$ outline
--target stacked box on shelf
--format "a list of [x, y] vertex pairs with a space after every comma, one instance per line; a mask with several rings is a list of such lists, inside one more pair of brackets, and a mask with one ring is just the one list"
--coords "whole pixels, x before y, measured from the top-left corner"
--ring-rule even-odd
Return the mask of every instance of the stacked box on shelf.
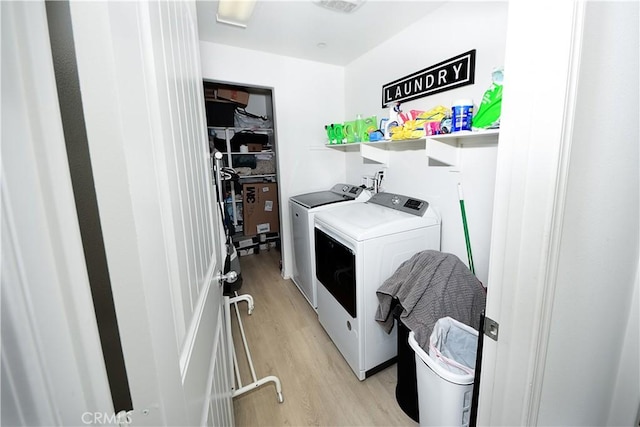
[[246, 238], [239, 240], [234, 240], [234, 245], [236, 248], [239, 256], [244, 256], [260, 252], [259, 251], [259, 240], [257, 236], [252, 238]]

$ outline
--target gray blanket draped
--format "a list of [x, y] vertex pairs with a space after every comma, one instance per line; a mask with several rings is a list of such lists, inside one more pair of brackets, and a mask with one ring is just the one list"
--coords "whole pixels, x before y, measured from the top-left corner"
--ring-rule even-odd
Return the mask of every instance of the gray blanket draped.
[[486, 292], [481, 283], [460, 259], [454, 255], [431, 250], [418, 253], [403, 263], [398, 268], [379, 288], [376, 293], [379, 303], [376, 313], [376, 319], [389, 334], [395, 321], [391, 313], [393, 297], [397, 298], [402, 308], [400, 319], [415, 335], [416, 340], [422, 348], [428, 351], [429, 339], [436, 321], [442, 317], [449, 316], [476, 329], [479, 327], [481, 313], [486, 303]]

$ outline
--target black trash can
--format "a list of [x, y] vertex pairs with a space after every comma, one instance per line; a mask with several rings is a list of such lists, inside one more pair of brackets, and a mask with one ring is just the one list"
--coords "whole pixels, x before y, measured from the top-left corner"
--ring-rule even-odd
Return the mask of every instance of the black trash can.
[[418, 395], [417, 388], [415, 353], [409, 345], [408, 340], [409, 334], [411, 330], [401, 321], [400, 316], [403, 310], [397, 299], [394, 298], [393, 315], [396, 321], [397, 331], [397, 382], [395, 394], [397, 402], [401, 409], [411, 418], [418, 423], [419, 421]]

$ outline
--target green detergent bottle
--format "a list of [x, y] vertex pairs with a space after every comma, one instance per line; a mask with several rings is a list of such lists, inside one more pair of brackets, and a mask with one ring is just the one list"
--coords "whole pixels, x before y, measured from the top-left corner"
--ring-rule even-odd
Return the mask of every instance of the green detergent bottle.
[[336, 142], [335, 134], [333, 124], [329, 125], [325, 125], [325, 129], [327, 136], [328, 140], [328, 144], [335, 144]]
[[340, 144], [344, 143], [345, 133], [344, 135], [343, 125], [338, 123], [339, 124], [333, 124], [333, 130], [335, 141], [336, 144]]

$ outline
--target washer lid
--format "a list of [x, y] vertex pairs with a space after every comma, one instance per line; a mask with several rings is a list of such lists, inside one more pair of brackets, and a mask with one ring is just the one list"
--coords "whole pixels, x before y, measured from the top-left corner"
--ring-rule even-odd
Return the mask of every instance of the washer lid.
[[422, 217], [372, 203], [355, 203], [335, 207], [329, 210], [316, 213], [315, 222], [335, 229], [356, 241], [361, 241], [430, 226], [439, 226], [440, 220], [438, 216], [430, 206]]
[[308, 209], [334, 203], [352, 200], [355, 200], [362, 193], [363, 189], [359, 187], [347, 184], [336, 184], [331, 190], [308, 193], [291, 197], [290, 199]]

